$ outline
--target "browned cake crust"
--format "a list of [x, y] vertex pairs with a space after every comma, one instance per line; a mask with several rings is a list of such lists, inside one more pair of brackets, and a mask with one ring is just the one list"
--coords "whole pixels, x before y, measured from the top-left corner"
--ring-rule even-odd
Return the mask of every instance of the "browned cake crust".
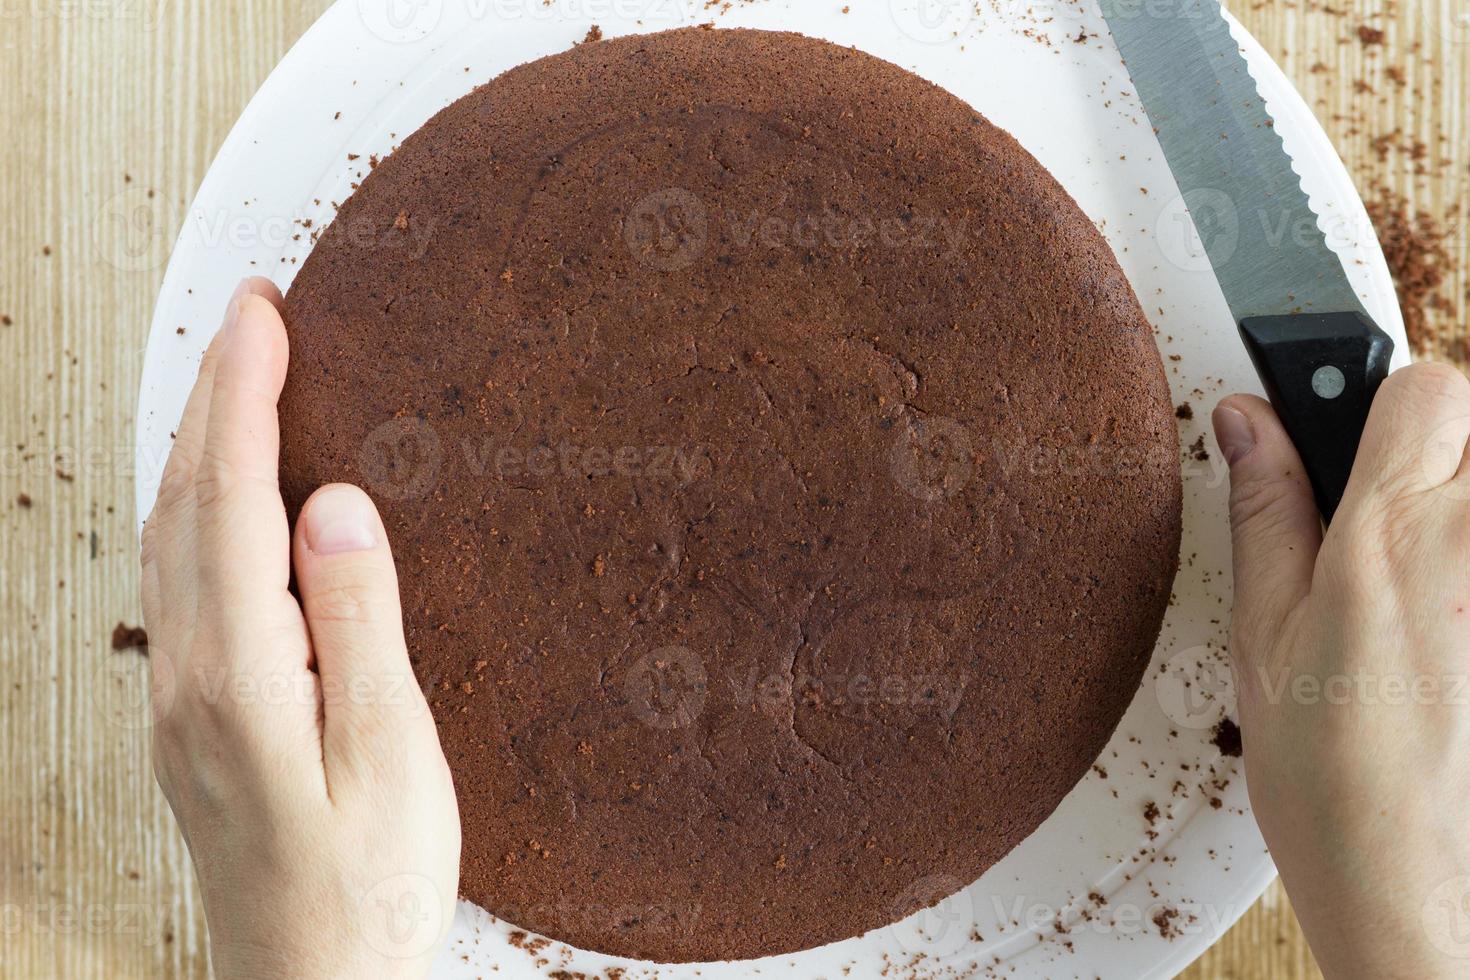
[[1014, 141], [949, 94], [875, 57], [786, 33], [689, 30], [590, 44], [513, 70], [447, 108], [374, 170], [321, 238], [286, 299], [293, 354], [282, 407], [284, 486], [292, 514], [315, 486], [337, 479], [365, 484], [383, 507], [401, 575], [409, 645], [456, 779], [464, 828], [463, 895], [517, 925], [586, 948], [667, 962], [752, 957], [812, 947], [889, 924], [978, 876], [1039, 826], [1094, 762], [1134, 694], [1160, 628], [1176, 566], [1181, 506], [1178, 446], [1168, 388], [1149, 326], [1104, 240], [1059, 185]]

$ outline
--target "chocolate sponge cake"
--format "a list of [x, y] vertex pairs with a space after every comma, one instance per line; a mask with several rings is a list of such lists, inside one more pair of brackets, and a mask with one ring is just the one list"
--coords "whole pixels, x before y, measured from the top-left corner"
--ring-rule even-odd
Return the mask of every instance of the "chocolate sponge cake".
[[1182, 511], [1178, 448], [1169, 390], [1149, 325], [1105, 241], [1055, 180], [1011, 138], [950, 94], [878, 58], [793, 34], [696, 29], [593, 43], [511, 70], [442, 111], [373, 170], [322, 235], [285, 301], [293, 353], [282, 408], [284, 488], [292, 514], [319, 484], [356, 481], [381, 504], [399, 567], [409, 647], [456, 780], [464, 831], [461, 894], [517, 926], [586, 948], [667, 963], [747, 958], [808, 948], [885, 926], [974, 880], [1036, 829], [1093, 764], [1136, 691], [1159, 631], [1176, 567]]

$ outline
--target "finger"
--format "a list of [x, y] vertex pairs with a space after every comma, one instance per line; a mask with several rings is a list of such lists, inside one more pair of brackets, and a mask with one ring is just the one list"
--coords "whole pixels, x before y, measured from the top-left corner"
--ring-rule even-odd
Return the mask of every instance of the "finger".
[[1320, 517], [1308, 478], [1297, 452], [1271, 406], [1261, 398], [1237, 395], [1226, 399], [1214, 410], [1213, 421], [1217, 440], [1230, 466], [1230, 508], [1235, 576], [1235, 629], [1246, 637], [1246, 650], [1256, 648], [1250, 638], [1273, 634], [1288, 615], [1310, 592], [1314, 566], [1322, 541]]
[[180, 586], [189, 593], [197, 576], [193, 557], [195, 553], [195, 477], [202, 452], [217, 359], [223, 336], [233, 322], [238, 309], [237, 299], [245, 287], [243, 282], [227, 305], [224, 321], [206, 349], [182, 417], [176, 430], [160, 481], [153, 510], [145, 523], [142, 556], [143, 564], [160, 563], [163, 588], [171, 594], [180, 594]]
[[164, 617], [164, 603], [159, 566], [156, 561], [143, 564], [140, 577], [140, 590], [143, 609], [144, 624], [149, 640], [149, 656], [155, 671], [176, 666], [174, 643], [179, 632], [175, 627], [180, 621], [180, 615], [192, 618], [194, 611], [192, 607], [187, 610], [171, 610], [174, 614], [166, 625]]
[[1437, 488], [1453, 480], [1464, 464], [1466, 445], [1470, 440], [1470, 383], [1460, 371], [1445, 364], [1421, 363], [1396, 371], [1384, 382], [1374, 400], [1342, 505], [1356, 514], [1377, 509], [1381, 500], [1401, 497]]
[[305, 503], [296, 525], [293, 554], [297, 585], [321, 679], [324, 703], [324, 756], [330, 773], [334, 763], [355, 766], [365, 760], [377, 766], [383, 753], [435, 734], [409, 660], [404, 639], [397, 577], [384, 526], [370, 498], [357, 487], [336, 483], [320, 489]]
[[[224, 337], [237, 318], [243, 298], [251, 295], [262, 296], [276, 306], [281, 302], [280, 292], [270, 280], [258, 276], [241, 281], [228, 302], [221, 327], [214, 335], [204, 354], [195, 384], [188, 399], [183, 416], [176, 431], [165, 472], [172, 468], [178, 469], [184, 478], [174, 482], [187, 484], [192, 488], [193, 477], [203, 452], [210, 403], [219, 351]], [[179, 495], [192, 503], [193, 493]]]
[[[202, 358], [197, 376], [174, 436], [160, 485], [159, 497], [156, 507], [183, 504], [192, 509], [193, 497], [192, 489], [194, 477], [202, 451], [216, 364], [223, 336], [233, 321], [239, 305], [233, 298], [227, 308], [224, 322], [211, 341]], [[170, 488], [184, 488], [181, 492], [170, 492]]]
[[256, 294], [278, 302], [281, 294], [269, 280], [255, 276], [242, 281], [228, 301], [222, 323], [207, 347], [182, 417], [175, 432], [153, 510], [145, 524], [142, 560], [145, 566], [154, 565], [161, 594], [174, 597], [169, 609], [173, 619], [190, 620], [194, 613], [192, 600], [188, 609], [182, 608], [184, 597], [195, 599], [198, 576], [195, 480], [203, 452], [216, 371], [223, 339], [237, 318], [242, 298]]
[[279, 437], [277, 403], [285, 378], [289, 347], [280, 314], [268, 298], [253, 293], [238, 300], [238, 314], [224, 334], [219, 351], [202, 455], [195, 481], [198, 534], [200, 592], [239, 608], [251, 609], [253, 603], [275, 603], [286, 594], [290, 574], [289, 530], [278, 484]]

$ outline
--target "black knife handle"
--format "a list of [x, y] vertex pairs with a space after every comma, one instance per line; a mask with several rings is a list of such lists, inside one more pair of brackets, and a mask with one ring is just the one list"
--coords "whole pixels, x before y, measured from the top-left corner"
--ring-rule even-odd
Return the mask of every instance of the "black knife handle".
[[1343, 496], [1374, 396], [1387, 375], [1394, 348], [1393, 340], [1362, 312], [1250, 317], [1238, 326], [1270, 400], [1302, 458], [1324, 520], [1329, 524]]

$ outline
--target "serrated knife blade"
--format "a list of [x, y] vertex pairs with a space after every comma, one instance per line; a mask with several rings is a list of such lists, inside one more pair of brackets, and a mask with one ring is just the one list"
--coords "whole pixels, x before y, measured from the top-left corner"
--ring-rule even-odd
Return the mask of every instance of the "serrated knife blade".
[[1224, 295], [1272, 401], [1304, 459], [1324, 518], [1330, 519], [1342, 497], [1373, 397], [1387, 372], [1393, 343], [1371, 320], [1327, 239], [1217, 0], [1100, 0], [1102, 11], [1177, 182]]

